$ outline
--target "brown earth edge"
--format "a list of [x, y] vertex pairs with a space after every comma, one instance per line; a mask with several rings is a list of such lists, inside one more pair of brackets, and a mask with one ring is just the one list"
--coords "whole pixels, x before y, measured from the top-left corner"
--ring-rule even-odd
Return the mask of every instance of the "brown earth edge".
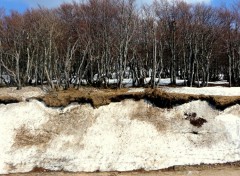
[[[28, 101], [31, 99], [37, 99], [37, 100], [45, 103], [49, 107], [65, 107], [72, 103], [89, 103], [96, 108], [101, 106], [110, 104], [112, 102], [120, 102], [126, 99], [133, 99], [137, 101], [143, 99], [147, 100], [156, 106], [162, 108], [171, 108], [175, 106], [190, 102], [190, 101], [197, 100], [207, 101], [208, 102], [217, 109], [222, 110], [226, 109], [228, 107], [236, 104], [240, 104], [240, 96], [222, 96], [200, 95], [187, 94], [173, 93], [169, 93], [164, 91], [160, 89], [147, 89], [143, 92], [128, 92], [128, 89], [101, 89], [87, 88], [83, 88], [78, 90], [74, 89], [70, 89], [61, 91], [54, 91], [50, 92], [43, 96], [37, 97], [33, 97], [26, 100]], [[4, 95], [6, 96], [0, 96], [0, 104], [4, 104], [17, 103], [23, 101], [18, 98]]]
[[8, 174], [8, 176], [25, 175], [38, 175], [42, 173], [46, 173], [43, 175], [48, 175], [48, 173], [51, 173], [55, 175], [59, 175], [58, 173], [66, 174], [70, 175], [68, 174], [76, 175], [74, 174], [85, 175], [89, 175], [93, 174], [97, 176], [97, 175], [101, 176], [100, 175], [114, 176], [121, 175], [136, 175], [143, 174], [143, 175], [151, 173], [151, 174], [158, 175], [161, 173], [179, 172], [190, 171], [195, 171], [214, 170], [232, 169], [236, 169], [240, 171], [240, 161], [236, 162], [232, 162], [219, 164], [207, 164], [193, 165], [179, 166], [175, 166], [164, 169], [152, 171], [148, 171], [141, 169], [140, 170], [126, 171], [120, 172], [122, 171], [102, 172], [98, 171], [94, 172], [68, 172], [63, 170], [57, 171], [53, 171], [42, 168], [38, 168], [38, 167], [35, 168], [31, 171], [27, 173], [20, 173]]

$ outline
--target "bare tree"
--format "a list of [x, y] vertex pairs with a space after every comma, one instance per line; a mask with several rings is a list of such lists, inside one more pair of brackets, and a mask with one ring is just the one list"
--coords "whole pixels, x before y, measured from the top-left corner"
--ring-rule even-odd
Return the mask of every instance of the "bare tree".
[[120, 11], [118, 19], [118, 37], [119, 35], [118, 42], [118, 54], [119, 52], [118, 61], [118, 66], [119, 70], [118, 79], [118, 87], [121, 88], [123, 87], [123, 76], [125, 69], [126, 71], [126, 66], [130, 44], [131, 41], [135, 31], [135, 23], [134, 19], [135, 15], [134, 6], [134, 0], [122, 0], [120, 1], [119, 2], [119, 9]]

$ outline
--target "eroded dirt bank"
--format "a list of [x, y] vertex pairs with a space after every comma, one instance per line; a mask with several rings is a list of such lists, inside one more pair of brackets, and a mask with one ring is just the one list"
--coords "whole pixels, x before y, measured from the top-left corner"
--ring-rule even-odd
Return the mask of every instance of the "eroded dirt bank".
[[92, 106], [96, 108], [101, 106], [110, 104], [112, 102], [120, 102], [124, 100], [130, 99], [137, 100], [145, 99], [149, 101], [158, 107], [163, 108], [172, 108], [177, 105], [179, 105], [190, 102], [194, 100], [200, 100], [205, 101], [209, 103], [218, 109], [223, 110], [233, 105], [240, 103], [240, 96], [230, 96], [206, 95], [200, 94], [202, 95], [190, 94], [182, 94], [170, 92], [163, 91], [162, 89], [145, 89], [145, 91], [141, 92], [128, 91], [128, 89], [115, 90], [109, 89], [105, 89], [100, 90], [96, 89], [82, 89], [78, 90], [72, 89], [67, 90], [55, 92], [41, 96], [36, 97], [37, 100], [44, 102], [47, 106], [52, 107], [65, 107], [70, 104], [74, 102], [81, 103], [88, 103], [92, 105]]
[[[92, 105], [93, 107], [98, 108], [98, 107], [110, 104], [112, 102], [120, 102], [124, 100], [131, 99], [138, 101], [138, 100], [145, 99], [149, 101], [156, 106], [162, 108], [172, 108], [175, 106], [190, 102], [194, 100], [200, 100], [205, 101], [209, 103], [213, 106], [218, 109], [223, 110], [229, 107], [240, 103], [240, 94], [232, 94], [235, 96], [227, 96], [203, 94], [195, 94], [199, 91], [194, 92], [194, 90], [200, 90], [202, 89], [192, 88], [188, 93], [188, 89], [167, 89], [166, 87], [162, 89], [142, 89], [142, 91], [135, 89], [130, 90], [126, 88], [127, 89], [100, 89], [90, 88], [72, 89], [60, 91], [43, 91], [42, 89], [35, 87], [26, 87], [21, 90], [16, 90], [16, 88], [0, 88], [0, 104], [8, 104], [21, 102], [28, 101], [32, 99], [35, 99], [42, 102], [49, 107], [65, 107], [73, 103], [81, 103], [79, 104], [87, 103]], [[227, 92], [231, 92], [230, 88]], [[224, 92], [224, 89], [219, 92]], [[183, 93], [177, 93], [178, 91]]]

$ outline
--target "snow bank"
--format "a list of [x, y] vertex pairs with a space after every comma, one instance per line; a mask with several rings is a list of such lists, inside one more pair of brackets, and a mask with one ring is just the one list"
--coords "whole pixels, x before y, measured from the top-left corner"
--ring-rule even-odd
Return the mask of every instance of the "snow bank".
[[220, 163], [231, 162], [240, 160], [240, 138], [239, 134], [240, 126], [240, 110], [238, 105], [229, 108], [221, 112], [215, 109], [206, 102], [202, 101], [195, 101], [170, 109], [163, 109], [155, 107], [143, 100], [136, 102], [132, 100], [126, 100], [119, 103], [112, 103], [94, 110], [90, 105], [83, 105], [73, 104], [63, 109], [48, 108], [38, 101], [32, 100], [33, 101], [0, 106], [0, 173], [3, 174], [21, 172], [29, 172], [35, 167], [40, 167], [51, 170], [80, 171], [126, 171], [139, 169], [152, 170], [156, 170], [176, 165], [192, 165], [204, 163]]
[[35, 97], [42, 96], [47, 93], [43, 91], [43, 90], [38, 87], [24, 87], [20, 90], [16, 90], [18, 89], [15, 87], [12, 87], [8, 88], [1, 88], [0, 91], [0, 96], [7, 96], [5, 95], [12, 97], [18, 98], [24, 101], [25, 100], [29, 98]]
[[165, 87], [162, 89], [168, 92], [180, 93], [189, 94], [198, 94], [211, 95], [228, 96], [240, 96], [240, 87], [230, 87], [232, 88], [226, 87], [205, 87], [201, 88], [185, 87], [180, 87], [176, 88], [170, 87]]

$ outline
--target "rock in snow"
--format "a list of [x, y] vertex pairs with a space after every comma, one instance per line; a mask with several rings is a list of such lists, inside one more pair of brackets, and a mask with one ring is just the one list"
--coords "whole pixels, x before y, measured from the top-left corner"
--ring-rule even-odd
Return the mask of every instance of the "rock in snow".
[[[49, 108], [34, 99], [29, 102], [23, 102], [15, 104], [0, 105], [0, 174], [23, 172], [28, 172], [37, 167], [51, 170], [78, 171], [127, 171], [139, 169], [152, 170], [156, 170], [178, 165], [189, 165], [232, 162], [240, 160], [240, 111], [239, 104], [220, 112], [204, 101], [195, 101], [178, 106], [172, 109], [163, 109], [155, 107], [143, 100], [140, 101], [126, 100], [119, 103], [114, 103], [94, 109], [88, 104], [83, 105], [73, 104], [63, 109], [59, 108]], [[199, 122], [196, 126], [190, 121]], [[204, 119], [204, 123], [200, 123], [200, 119]]]

